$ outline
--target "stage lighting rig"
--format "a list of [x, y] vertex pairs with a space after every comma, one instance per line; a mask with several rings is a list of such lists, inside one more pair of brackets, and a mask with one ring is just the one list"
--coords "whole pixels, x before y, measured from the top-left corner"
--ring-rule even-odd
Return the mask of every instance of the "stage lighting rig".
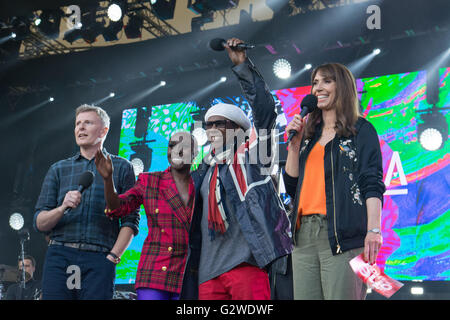
[[10, 35], [11, 39], [14, 39], [20, 41], [27, 37], [30, 33], [30, 21], [27, 19], [17, 17], [13, 17], [11, 20], [11, 25], [12, 31]]
[[202, 13], [200, 17], [193, 17], [191, 21], [191, 31], [194, 32], [200, 31], [202, 26], [207, 23], [213, 22], [214, 18], [214, 14], [213, 11], [207, 11], [209, 12]]
[[173, 18], [174, 16], [174, 12], [176, 1], [177, 0], [151, 0], [150, 2], [153, 13], [159, 18], [163, 20], [168, 20]]
[[200, 16], [192, 18], [191, 23], [191, 31], [195, 32], [200, 30], [203, 25], [207, 23], [213, 22], [214, 18], [214, 12], [219, 11], [226, 10], [232, 8], [236, 8], [240, 2], [237, 0], [188, 0], [187, 8], [196, 14], [200, 14]]
[[81, 32], [81, 36], [85, 41], [86, 43], [90, 44], [96, 41], [96, 38], [103, 32], [104, 28], [104, 24], [96, 20], [97, 16], [97, 8], [93, 7], [84, 13], [82, 13], [81, 22], [82, 25], [80, 30]]
[[291, 65], [288, 60], [284, 59], [285, 58], [280, 58], [275, 61], [273, 65], [273, 71], [276, 77], [280, 79], [286, 79], [290, 77], [291, 73]]
[[140, 38], [142, 36], [142, 32], [141, 30], [143, 26], [143, 17], [137, 14], [132, 14], [134, 15], [129, 16], [128, 24], [124, 27], [124, 30], [127, 38], [130, 39]]
[[[46, 36], [51, 39], [56, 39], [59, 37], [60, 27], [61, 20], [65, 13], [59, 8], [57, 9], [47, 10], [43, 10], [41, 14], [39, 15], [38, 20], [36, 18], [35, 24], [40, 31]], [[36, 22], [40, 20], [40, 21], [37, 25]]]
[[18, 231], [22, 229], [24, 225], [24, 218], [22, 214], [16, 212], [11, 215], [9, 219], [9, 224], [12, 229], [16, 231]]
[[121, 20], [123, 14], [120, 5], [116, 3], [111, 3], [108, 8], [107, 10], [107, 14], [109, 19], [114, 22]]
[[280, 18], [291, 15], [293, 13], [294, 9], [290, 4], [290, 0], [266, 0], [265, 2], [267, 7], [269, 7], [274, 13], [274, 18]]
[[110, 21], [108, 26], [104, 28], [104, 29], [102, 33], [104, 40], [108, 42], [111, 41], [115, 41], [119, 40], [117, 35], [123, 28], [123, 24], [122, 20], [120, 20], [116, 22]]
[[143, 139], [129, 144], [131, 148], [134, 153], [130, 156], [130, 160], [135, 168], [135, 174], [141, 170], [146, 171], [150, 169], [152, 161], [152, 157], [153, 149], [148, 146], [148, 144], [157, 141], [155, 140], [146, 140], [149, 122], [152, 114], [152, 107], [141, 107], [137, 109], [136, 124], [134, 134], [136, 138]]
[[302, 9], [306, 10], [312, 3], [312, 1], [310, 0], [294, 0], [294, 3], [296, 7]]
[[188, 0], [188, 4], [187, 7], [192, 11], [197, 14], [202, 14], [208, 11], [215, 11], [226, 10], [231, 8], [235, 8], [239, 5], [239, 0]]
[[[430, 151], [435, 151], [441, 149], [445, 144], [448, 138], [448, 124], [444, 115], [434, 106], [430, 111], [420, 112], [420, 121], [417, 127], [417, 133], [419, 142], [424, 149]], [[438, 108], [441, 109], [450, 109], [448, 108]]]

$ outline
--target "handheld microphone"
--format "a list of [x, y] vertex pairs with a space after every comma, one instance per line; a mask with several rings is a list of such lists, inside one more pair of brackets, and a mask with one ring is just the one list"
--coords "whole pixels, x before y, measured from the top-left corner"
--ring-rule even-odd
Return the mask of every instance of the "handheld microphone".
[[[317, 107], [318, 100], [316, 96], [311, 94], [307, 94], [303, 99], [301, 103], [301, 110], [300, 117], [303, 118], [309, 113], [310, 113], [316, 109]], [[292, 139], [297, 133], [298, 132], [294, 130], [290, 130], [289, 132], [289, 136], [287, 140], [286, 144], [289, 144]]]
[[[92, 185], [94, 178], [94, 174], [93, 172], [88, 170], [89, 171], [86, 171], [80, 176], [79, 181], [79, 185], [77, 189], [80, 193], [82, 193], [88, 188]], [[64, 212], [64, 214], [66, 214], [70, 212], [72, 208], [67, 208]]]
[[[226, 43], [225, 39], [217, 38], [213, 39], [209, 42], [209, 47], [213, 50], [218, 51], [222, 51], [225, 49]], [[243, 43], [241, 43], [236, 46], [231, 48], [247, 49], [251, 49], [255, 48], [255, 45]]]

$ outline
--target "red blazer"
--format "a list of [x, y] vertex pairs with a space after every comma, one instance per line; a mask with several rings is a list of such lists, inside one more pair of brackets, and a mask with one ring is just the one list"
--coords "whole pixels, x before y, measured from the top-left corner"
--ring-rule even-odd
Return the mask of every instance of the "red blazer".
[[143, 173], [139, 175], [136, 184], [125, 193], [119, 196], [121, 200], [121, 206], [107, 214], [114, 217], [121, 217], [134, 211], [143, 204], [146, 212], [148, 227], [148, 234], [143, 246], [137, 271], [135, 289], [142, 287], [163, 290], [180, 294], [188, 248], [188, 235], [193, 209], [195, 190], [192, 178], [189, 187], [189, 198], [188, 207], [184, 206], [173, 179], [169, 168], [162, 172]]

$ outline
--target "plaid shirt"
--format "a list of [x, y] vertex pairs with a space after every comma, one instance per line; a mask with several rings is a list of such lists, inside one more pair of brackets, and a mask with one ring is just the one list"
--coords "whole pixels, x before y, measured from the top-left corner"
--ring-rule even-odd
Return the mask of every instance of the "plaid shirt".
[[179, 293], [181, 289], [187, 255], [188, 237], [192, 214], [195, 190], [192, 178], [189, 187], [189, 200], [188, 205], [184, 206], [169, 168], [164, 171], [140, 174], [135, 186], [124, 194], [120, 195], [122, 202], [118, 209], [111, 211], [110, 215], [118, 217], [124, 216], [143, 205], [147, 216], [148, 224], [148, 235], [144, 242], [138, 267], [136, 278], [135, 288], [144, 287]]
[[[80, 205], [64, 215], [57, 224], [50, 232], [50, 239], [63, 242], [71, 242], [92, 244], [102, 246], [109, 250], [113, 247], [117, 239], [120, 228], [126, 226], [132, 228], [136, 236], [140, 218], [138, 210], [125, 218], [111, 220], [105, 215], [104, 211], [106, 204], [104, 197], [104, 184], [103, 179], [96, 169], [94, 159], [88, 160], [78, 153], [73, 157], [59, 161], [51, 166], [44, 180], [40, 195], [36, 204], [33, 225], [37, 231], [36, 219], [40, 212], [51, 210], [61, 205], [68, 191], [77, 190], [80, 177], [85, 171], [90, 170], [96, 175], [91, 186], [83, 192]], [[123, 193], [132, 187], [135, 182], [134, 170], [130, 162], [123, 158], [110, 154], [114, 168], [113, 179], [117, 192]]]

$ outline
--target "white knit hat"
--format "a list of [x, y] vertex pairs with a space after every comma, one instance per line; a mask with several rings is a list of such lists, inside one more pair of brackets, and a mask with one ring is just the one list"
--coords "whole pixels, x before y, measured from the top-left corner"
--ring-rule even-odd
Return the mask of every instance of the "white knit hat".
[[215, 116], [222, 116], [234, 122], [241, 127], [246, 131], [251, 127], [251, 122], [245, 114], [240, 108], [235, 105], [223, 103], [219, 103], [212, 106], [208, 110], [205, 115], [205, 121], [208, 121], [210, 117]]

